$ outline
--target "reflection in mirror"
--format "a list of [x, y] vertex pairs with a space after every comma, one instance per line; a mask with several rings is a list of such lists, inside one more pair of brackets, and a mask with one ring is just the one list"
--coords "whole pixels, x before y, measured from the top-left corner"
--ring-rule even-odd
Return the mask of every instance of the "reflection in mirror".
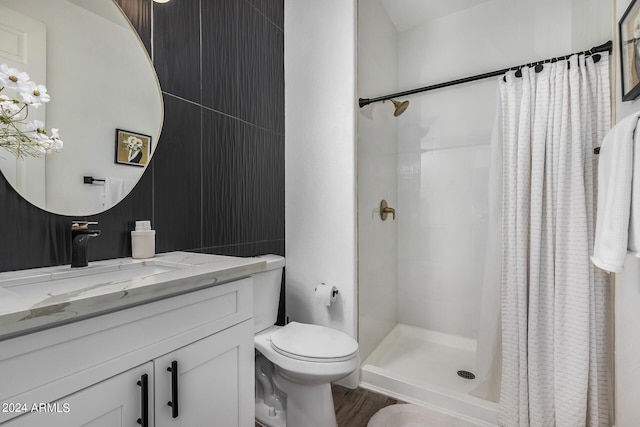
[[[0, 150], [0, 168], [5, 177], [26, 200], [49, 212], [72, 216], [85, 216], [105, 211], [120, 201], [134, 187], [149, 163], [161, 131], [163, 112], [162, 97], [155, 72], [144, 47], [127, 19], [113, 0], [0, 0], [0, 63], [27, 72], [32, 80], [46, 86], [52, 101], [38, 109], [29, 109], [29, 120], [37, 119], [45, 122], [45, 129], [58, 128], [65, 147], [60, 151], [37, 158], [16, 159], [11, 153]], [[94, 178], [93, 184], [85, 184], [85, 176]]]

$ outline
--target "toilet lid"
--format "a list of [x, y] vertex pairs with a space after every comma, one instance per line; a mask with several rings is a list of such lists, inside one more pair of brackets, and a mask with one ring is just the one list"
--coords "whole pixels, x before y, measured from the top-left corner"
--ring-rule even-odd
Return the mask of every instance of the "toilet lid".
[[287, 356], [301, 360], [328, 361], [339, 361], [351, 359], [358, 350], [358, 343], [348, 335], [340, 331], [323, 326], [292, 322], [272, 333], [270, 337], [272, 346], [276, 351]]

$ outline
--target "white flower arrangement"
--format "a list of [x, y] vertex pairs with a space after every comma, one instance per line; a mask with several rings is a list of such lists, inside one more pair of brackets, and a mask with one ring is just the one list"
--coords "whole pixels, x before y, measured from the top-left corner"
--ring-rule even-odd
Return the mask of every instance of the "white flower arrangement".
[[125, 140], [124, 139], [123, 144], [126, 148], [127, 149], [131, 151], [137, 151], [143, 148], [143, 141], [139, 138], [134, 136], [130, 136]]
[[[1, 64], [0, 69], [0, 147], [10, 152], [18, 158], [27, 157], [36, 157], [61, 150], [63, 145], [56, 128], [52, 128], [50, 133], [47, 133], [42, 122], [36, 120], [27, 122], [29, 107], [37, 108], [41, 105], [50, 101], [50, 97], [45, 86], [32, 82], [27, 74], [16, 69], [9, 68], [7, 64]], [[2, 93], [5, 89], [17, 93], [13, 98]]]

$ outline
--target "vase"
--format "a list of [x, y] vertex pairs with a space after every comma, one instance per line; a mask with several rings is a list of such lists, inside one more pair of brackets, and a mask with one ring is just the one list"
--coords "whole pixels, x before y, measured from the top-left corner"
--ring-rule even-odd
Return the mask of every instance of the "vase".
[[131, 150], [130, 148], [128, 156], [128, 162], [131, 163], [139, 163], [142, 157], [142, 153], [141, 150]]

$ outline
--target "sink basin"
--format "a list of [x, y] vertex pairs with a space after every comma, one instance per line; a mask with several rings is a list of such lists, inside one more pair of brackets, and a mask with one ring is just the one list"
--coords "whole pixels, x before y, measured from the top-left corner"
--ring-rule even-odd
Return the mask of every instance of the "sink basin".
[[39, 288], [46, 282], [55, 293], [71, 292], [85, 288], [90, 288], [138, 279], [156, 274], [187, 268], [192, 265], [177, 262], [156, 260], [124, 263], [118, 259], [97, 262], [88, 267], [80, 268], [72, 268], [68, 265], [15, 272], [0, 279], [0, 288], [22, 295], [28, 295], [30, 289]]
[[0, 288], [15, 296], [26, 297], [34, 297], [41, 294], [43, 285], [47, 286], [49, 296], [63, 295], [67, 298], [80, 295], [104, 286], [118, 285], [124, 282], [133, 285], [138, 281], [147, 277], [186, 268], [184, 264], [162, 261], [148, 261], [136, 263], [123, 264], [117, 260], [110, 260], [94, 266], [72, 270], [69, 266], [56, 267], [49, 269], [39, 269], [32, 274], [23, 274], [19, 277], [9, 278], [0, 281]]
[[59, 313], [69, 306], [70, 301], [76, 301], [106, 294], [118, 294], [124, 296], [128, 289], [162, 280], [163, 274], [183, 270], [194, 265], [171, 261], [157, 259], [149, 260], [116, 259], [96, 262], [85, 268], [72, 268], [68, 265], [4, 273], [0, 274], [0, 315], [16, 312], [17, 307], [29, 308], [27, 312], [23, 310], [21, 320], [27, 320], [34, 317]]

